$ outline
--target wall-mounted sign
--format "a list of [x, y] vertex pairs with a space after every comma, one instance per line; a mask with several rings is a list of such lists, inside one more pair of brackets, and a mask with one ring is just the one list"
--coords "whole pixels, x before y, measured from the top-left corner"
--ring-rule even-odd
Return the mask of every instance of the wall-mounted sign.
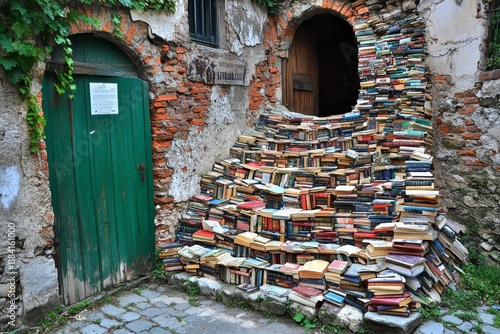
[[233, 85], [249, 85], [248, 72], [248, 67], [246, 62], [236, 61], [221, 59], [214, 59], [207, 56], [200, 56], [195, 58], [190, 62], [188, 70], [188, 76], [190, 80], [212, 84]]
[[117, 83], [89, 83], [90, 93], [90, 97], [91, 115], [104, 115], [117, 114], [119, 113], [118, 106], [118, 87]]

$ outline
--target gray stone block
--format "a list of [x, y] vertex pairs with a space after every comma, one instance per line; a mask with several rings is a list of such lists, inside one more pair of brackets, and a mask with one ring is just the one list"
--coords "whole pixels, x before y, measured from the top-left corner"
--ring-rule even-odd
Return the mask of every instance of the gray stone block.
[[442, 318], [443, 321], [451, 323], [457, 326], [462, 324], [463, 322], [463, 320], [453, 315], [447, 315]]
[[158, 327], [155, 327], [151, 329], [150, 328], [149, 333], [152, 334], [171, 334], [171, 332], [162, 328]]
[[489, 325], [493, 325], [494, 321], [494, 316], [495, 315], [482, 312], [479, 312], [479, 317], [483, 323]]
[[154, 326], [154, 323], [144, 320], [141, 319], [130, 323], [126, 325], [126, 327], [135, 333], [146, 331], [147, 331], [152, 327]]
[[496, 328], [490, 325], [489, 325], [481, 327], [484, 334], [498, 334], [500, 333], [500, 329], [498, 328]]
[[152, 317], [165, 313], [165, 309], [159, 308], [153, 307], [155, 308], [150, 308], [146, 309], [139, 313], [140, 315], [148, 317]]
[[101, 309], [102, 312], [110, 316], [115, 317], [126, 312], [126, 309], [118, 307], [114, 306], [116, 305], [109, 304], [104, 306]]
[[127, 312], [116, 316], [117, 319], [122, 321], [125, 322], [130, 322], [139, 319], [141, 316], [138, 314], [134, 312]]
[[[357, 308], [350, 305], [344, 305], [340, 310], [337, 316], [340, 326], [344, 327], [348, 327], [351, 331], [356, 332], [360, 330], [363, 325], [364, 321], [364, 315], [362, 311]], [[414, 328], [417, 326], [413, 327]]]
[[433, 321], [429, 321], [424, 323], [419, 327], [418, 327], [414, 333], [415, 334], [444, 334], [445, 332], [445, 328], [443, 324], [439, 322]]
[[[472, 328], [475, 326], [469, 322], [463, 322], [461, 325], [457, 326], [457, 329], [461, 330], [463, 332], [468, 333], [472, 332]], [[499, 331], [500, 333], [500, 330]]]
[[22, 291], [22, 296], [24, 311], [27, 319], [34, 321], [35, 323], [39, 321], [45, 309], [47, 310], [59, 304], [58, 285], [58, 277], [56, 268], [53, 259], [39, 256], [32, 259], [27, 263], [23, 263], [19, 268], [19, 274]]
[[120, 306], [124, 307], [131, 304], [136, 304], [149, 301], [144, 297], [134, 293], [128, 293], [128, 294], [118, 297], [117, 300]]
[[168, 317], [161, 315], [163, 316], [158, 316], [152, 319], [152, 320], [160, 326], [174, 331], [178, 328], [182, 326], [182, 324], [177, 318], [173, 317]]
[[306, 318], [312, 320], [316, 318], [318, 313], [318, 309], [306, 306], [299, 303], [293, 302], [291, 302], [289, 306], [289, 310], [288, 310], [290, 317], [293, 317], [295, 314], [300, 313], [304, 314]]
[[112, 327], [116, 327], [122, 325], [122, 323], [118, 321], [110, 319], [105, 318], [100, 321], [99, 325], [108, 329]]
[[270, 295], [265, 297], [264, 298], [261, 303], [260, 306], [261, 311], [279, 315], [283, 315], [286, 313], [287, 309], [287, 298], [285, 297], [274, 297]]
[[423, 316], [419, 312], [415, 312], [411, 313], [409, 317], [403, 317], [384, 315], [380, 315], [376, 312], [367, 312], [364, 316], [365, 325], [370, 329], [378, 333], [405, 334], [412, 333], [416, 328], [422, 324], [423, 320]]
[[85, 334], [102, 334], [107, 333], [107, 329], [104, 328], [96, 324], [92, 324], [83, 327], [80, 329], [80, 333]]
[[325, 302], [321, 307], [318, 312], [318, 318], [323, 324], [338, 325], [340, 324], [338, 318], [338, 313], [340, 312], [341, 308], [327, 302]]
[[155, 298], [161, 295], [161, 293], [160, 292], [148, 289], [145, 289], [140, 292], [140, 295], [150, 300]]
[[198, 280], [198, 287], [199, 285], [201, 295], [215, 297], [216, 295], [222, 287], [221, 283], [218, 281], [211, 279], [203, 277]]

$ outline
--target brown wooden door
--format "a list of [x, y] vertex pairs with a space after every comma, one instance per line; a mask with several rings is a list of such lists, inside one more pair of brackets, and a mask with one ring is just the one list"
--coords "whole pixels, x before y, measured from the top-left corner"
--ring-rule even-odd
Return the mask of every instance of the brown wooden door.
[[352, 28], [348, 22], [334, 15], [327, 14], [316, 16], [304, 21], [297, 29], [287, 59], [284, 59], [282, 64], [283, 104], [291, 111], [322, 117], [349, 112], [356, 102], [359, 88], [357, 43]]
[[311, 30], [308, 25], [302, 25], [297, 31], [294, 37], [292, 45], [289, 52], [289, 57], [283, 61], [283, 104], [291, 111], [297, 112], [308, 115], [318, 115], [318, 64], [317, 43]]

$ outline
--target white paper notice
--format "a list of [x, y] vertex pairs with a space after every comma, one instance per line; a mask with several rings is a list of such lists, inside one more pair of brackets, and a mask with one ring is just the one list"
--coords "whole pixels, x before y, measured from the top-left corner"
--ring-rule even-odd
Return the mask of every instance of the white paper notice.
[[90, 95], [91, 115], [102, 115], [117, 114], [119, 113], [118, 106], [118, 87], [117, 83], [89, 83], [90, 87]]

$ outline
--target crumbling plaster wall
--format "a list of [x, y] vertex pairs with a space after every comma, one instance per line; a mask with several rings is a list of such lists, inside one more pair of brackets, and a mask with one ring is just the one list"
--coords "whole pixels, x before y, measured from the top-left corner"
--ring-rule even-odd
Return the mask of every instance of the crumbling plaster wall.
[[29, 139], [26, 118], [26, 107], [22, 102], [16, 89], [6, 78], [0, 75], [0, 236], [0, 330], [4, 330], [9, 322], [14, 325], [23, 314], [37, 312], [38, 308], [58, 304], [58, 291], [57, 276], [53, 259], [50, 257], [53, 234], [53, 216], [50, 201], [50, 194], [47, 176], [47, 165], [39, 160], [37, 155], [29, 153]]
[[[215, 161], [228, 156], [229, 150], [239, 135], [247, 129], [248, 124], [252, 124], [258, 115], [247, 115], [249, 96], [247, 85], [210, 85], [190, 81], [183, 75], [165, 78], [166, 86], [155, 89], [153, 108], [153, 123], [162, 123], [161, 127], [172, 133], [167, 135], [168, 144], [164, 141], [155, 143], [155, 139], [166, 135], [161, 129], [153, 130], [153, 139], [154, 161], [161, 161], [162, 165], [156, 164], [155, 190], [156, 206], [157, 241], [172, 240], [175, 232], [175, 226], [186, 201], [199, 190], [200, 175], [205, 171], [210, 170]], [[263, 44], [263, 28], [267, 19], [265, 8], [250, 0], [237, 1], [233, 0], [224, 1], [220, 21], [222, 27], [219, 39], [220, 48], [215, 48], [192, 42], [189, 37], [189, 28], [187, 18], [187, 0], [178, 1], [176, 12], [159, 14], [131, 12], [132, 20], [146, 22], [149, 27], [149, 32], [158, 44], [164, 43], [170, 46], [164, 57], [171, 59], [173, 67], [183, 67], [189, 71], [189, 64], [196, 58], [222, 59], [247, 63], [247, 75], [250, 79], [255, 74], [255, 65], [265, 59]], [[194, 118], [183, 113], [184, 108], [189, 108], [196, 114]], [[190, 126], [175, 126], [173, 120], [181, 122], [189, 122]], [[176, 63], [175, 47], [179, 56], [179, 48], [185, 49]], [[182, 94], [186, 90], [190, 90], [190, 94]], [[157, 114], [166, 112], [166, 117]], [[162, 95], [162, 101], [157, 100]]]
[[443, 197], [450, 218], [474, 230], [482, 239], [500, 247], [500, 160], [500, 106], [499, 102], [500, 78], [498, 71], [486, 71], [486, 43], [488, 31], [488, 23], [487, 2], [481, 0], [469, 1], [447, 0], [425, 0], [420, 2], [418, 8], [427, 23], [428, 48], [429, 54], [428, 65], [434, 77], [433, 104], [435, 119], [436, 142], [434, 148], [436, 175]]

